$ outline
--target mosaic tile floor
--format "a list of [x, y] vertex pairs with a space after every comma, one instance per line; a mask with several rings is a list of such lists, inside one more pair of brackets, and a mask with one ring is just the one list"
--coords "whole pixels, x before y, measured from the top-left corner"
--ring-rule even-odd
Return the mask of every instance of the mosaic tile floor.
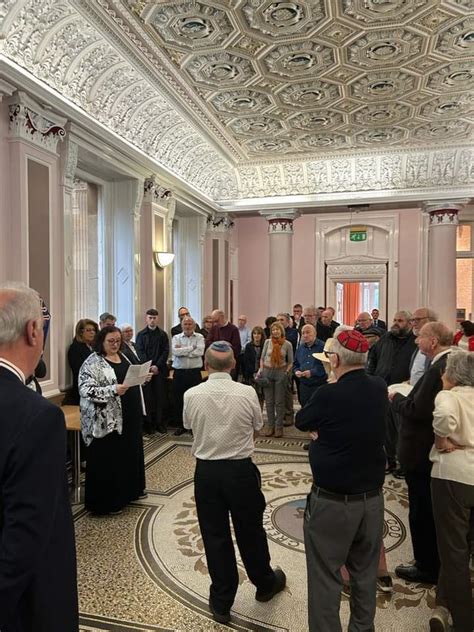
[[[190, 452], [191, 439], [187, 435], [177, 438], [170, 435], [145, 441], [148, 498], [129, 506], [120, 516], [91, 517], [80, 505], [75, 508], [81, 621], [81, 632], [173, 631], [180, 632], [235, 630], [306, 632], [306, 573], [302, 531], [302, 516], [305, 498], [311, 484], [311, 473], [304, 448], [305, 436], [294, 428], [285, 428], [284, 439], [258, 438], [255, 459], [262, 471], [262, 485], [267, 501], [265, 522], [273, 564], [282, 566], [288, 577], [287, 589], [267, 605], [255, 602], [253, 588], [240, 566], [240, 585], [229, 627], [214, 623], [207, 607], [209, 580], [193, 499], [194, 460]], [[429, 613], [434, 604], [434, 592], [423, 585], [411, 585], [395, 578], [393, 595], [378, 595], [376, 626], [377, 632], [421, 632], [428, 629]], [[385, 527], [384, 538], [389, 571], [399, 563], [409, 561], [412, 555], [407, 526], [407, 498], [404, 484], [388, 476], [385, 487]], [[341, 611], [342, 626], [347, 626], [349, 610], [347, 597], [343, 596]]]

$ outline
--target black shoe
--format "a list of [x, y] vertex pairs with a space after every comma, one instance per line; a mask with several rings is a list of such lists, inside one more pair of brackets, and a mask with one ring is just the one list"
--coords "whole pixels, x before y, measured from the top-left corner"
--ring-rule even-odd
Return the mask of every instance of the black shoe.
[[220, 613], [215, 610], [212, 603], [210, 599], [209, 600], [209, 608], [213, 616], [213, 618], [216, 622], [220, 623], [225, 624], [229, 622], [231, 618], [230, 612], [228, 611], [224, 613]]
[[392, 474], [395, 478], [400, 480], [404, 480], [405, 478], [404, 470], [402, 468], [398, 468], [392, 472]]
[[167, 427], [162, 424], [161, 424], [157, 426], [157, 432], [162, 434], [166, 434], [167, 432]]
[[392, 462], [388, 462], [385, 469], [385, 475], [390, 474], [396, 471], [397, 470], [397, 466], [396, 463]]
[[183, 428], [179, 428], [172, 434], [175, 436], [180, 436], [186, 433], [187, 431], [187, 430]]
[[273, 597], [284, 589], [286, 584], [286, 576], [284, 572], [278, 567], [274, 568], [275, 577], [274, 586], [270, 592], [264, 593], [257, 589], [255, 596], [255, 600], [262, 602], [266, 602], [272, 599]]
[[421, 570], [415, 565], [400, 565], [395, 568], [395, 574], [400, 578], [406, 580], [404, 581], [412, 582], [437, 585], [438, 579], [435, 574], [430, 572], [426, 572]]
[[303, 447], [304, 450], [309, 451], [310, 443], [306, 443]]

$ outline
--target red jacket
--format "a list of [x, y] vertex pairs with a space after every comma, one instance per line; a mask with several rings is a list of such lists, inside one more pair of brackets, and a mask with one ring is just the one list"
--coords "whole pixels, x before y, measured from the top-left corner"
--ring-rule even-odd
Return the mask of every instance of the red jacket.
[[[458, 344], [460, 340], [463, 336], [464, 335], [462, 331], [460, 330], [455, 333], [453, 343], [454, 345], [458, 345]], [[473, 335], [468, 338], [468, 350], [470, 351], [474, 351], [474, 335]]]

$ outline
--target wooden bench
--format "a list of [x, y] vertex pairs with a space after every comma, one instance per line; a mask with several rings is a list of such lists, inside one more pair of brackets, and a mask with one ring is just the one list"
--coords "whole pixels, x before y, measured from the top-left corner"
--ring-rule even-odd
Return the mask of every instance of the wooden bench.
[[67, 430], [73, 433], [72, 475], [73, 485], [73, 503], [81, 503], [81, 467], [80, 444], [80, 433], [81, 429], [80, 416], [80, 410], [79, 406], [69, 405], [63, 405], [61, 408], [65, 416]]

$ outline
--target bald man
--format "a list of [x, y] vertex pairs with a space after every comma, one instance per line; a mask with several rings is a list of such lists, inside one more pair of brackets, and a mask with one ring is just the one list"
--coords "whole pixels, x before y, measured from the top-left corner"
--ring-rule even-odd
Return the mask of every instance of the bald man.
[[[237, 362], [241, 349], [241, 341], [238, 328], [230, 322], [223, 311], [216, 309], [210, 314], [213, 322], [213, 326], [206, 339], [206, 349], [214, 342], [223, 340], [229, 342], [232, 347], [234, 353], [234, 357]], [[233, 370], [233, 377], [235, 373]]]
[[210, 344], [205, 355], [205, 367], [209, 375], [208, 381], [185, 392], [183, 416], [184, 427], [193, 431], [192, 452], [196, 459], [195, 484], [195, 502], [211, 581], [209, 606], [215, 620], [221, 623], [228, 623], [239, 583], [239, 578], [229, 521], [230, 513], [243, 565], [250, 580], [256, 587], [255, 600], [267, 602], [285, 587], [286, 577], [281, 569], [272, 570], [266, 534], [263, 525], [263, 518], [266, 502], [260, 487], [260, 473], [251, 458], [254, 451], [254, 435], [263, 425], [259, 402], [255, 390], [249, 386], [233, 382], [230, 375], [235, 365], [234, 351], [228, 342], [220, 341]]

